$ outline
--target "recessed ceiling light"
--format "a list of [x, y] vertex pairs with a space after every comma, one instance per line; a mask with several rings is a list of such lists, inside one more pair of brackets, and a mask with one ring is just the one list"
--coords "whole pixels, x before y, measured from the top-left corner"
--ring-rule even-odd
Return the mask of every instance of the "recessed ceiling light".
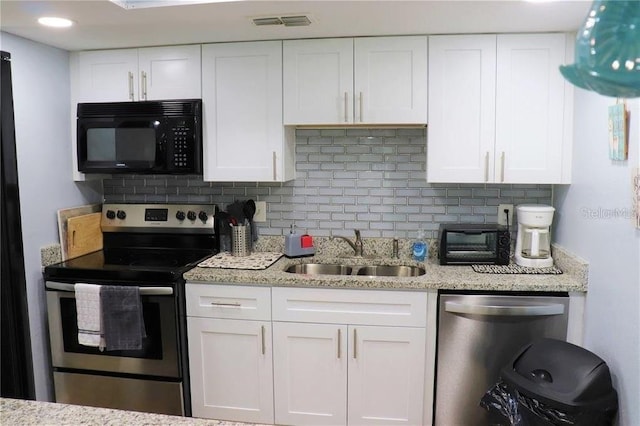
[[50, 27], [62, 28], [69, 27], [73, 25], [73, 21], [65, 18], [55, 17], [42, 17], [37, 20], [42, 25]]

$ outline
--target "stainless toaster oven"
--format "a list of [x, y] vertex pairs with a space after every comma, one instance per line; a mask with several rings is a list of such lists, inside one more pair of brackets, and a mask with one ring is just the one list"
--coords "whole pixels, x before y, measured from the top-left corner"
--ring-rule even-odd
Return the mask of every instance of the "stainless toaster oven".
[[507, 227], [495, 224], [441, 224], [439, 230], [439, 259], [441, 265], [493, 264], [500, 265], [508, 265], [510, 258], [510, 234]]

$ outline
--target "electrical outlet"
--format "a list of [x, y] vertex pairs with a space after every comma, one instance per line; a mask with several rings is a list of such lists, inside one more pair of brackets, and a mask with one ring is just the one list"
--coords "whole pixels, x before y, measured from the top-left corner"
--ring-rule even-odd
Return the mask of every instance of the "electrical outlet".
[[[514, 204], [500, 204], [498, 207], [498, 225], [507, 225], [507, 215], [508, 217], [508, 223], [510, 227], [513, 223], [513, 216]], [[508, 214], [505, 214], [505, 210], [508, 210]]]
[[254, 222], [266, 222], [266, 216], [267, 206], [265, 201], [257, 201], [255, 202], [256, 206], [256, 211], [253, 218]]

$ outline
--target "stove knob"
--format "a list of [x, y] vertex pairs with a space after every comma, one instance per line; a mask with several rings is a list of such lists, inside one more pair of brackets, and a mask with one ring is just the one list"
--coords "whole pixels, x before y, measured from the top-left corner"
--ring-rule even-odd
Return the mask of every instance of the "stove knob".
[[197, 216], [195, 212], [193, 211], [189, 211], [187, 214], [187, 218], [192, 221], [194, 221], [195, 220]]
[[125, 211], [121, 210], [118, 210], [117, 213], [117, 218], [121, 220], [124, 220], [126, 218], [126, 214]]
[[207, 213], [204, 211], [200, 211], [198, 216], [199, 218], [202, 222], [206, 222], [208, 218], [208, 217]]
[[183, 221], [185, 218], [186, 217], [184, 212], [182, 211], [178, 211], [176, 214], [176, 219], [180, 221]]
[[112, 210], [107, 210], [106, 215], [107, 218], [110, 219], [115, 219], [116, 215], [116, 213]]

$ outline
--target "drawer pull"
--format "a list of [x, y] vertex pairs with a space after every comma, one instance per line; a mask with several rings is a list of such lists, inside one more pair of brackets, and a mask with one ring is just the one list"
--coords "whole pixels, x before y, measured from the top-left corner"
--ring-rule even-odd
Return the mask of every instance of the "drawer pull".
[[212, 307], [213, 306], [220, 307], [239, 307], [243, 306], [239, 303], [235, 302], [230, 302], [226, 303], [222, 302], [211, 302]]

